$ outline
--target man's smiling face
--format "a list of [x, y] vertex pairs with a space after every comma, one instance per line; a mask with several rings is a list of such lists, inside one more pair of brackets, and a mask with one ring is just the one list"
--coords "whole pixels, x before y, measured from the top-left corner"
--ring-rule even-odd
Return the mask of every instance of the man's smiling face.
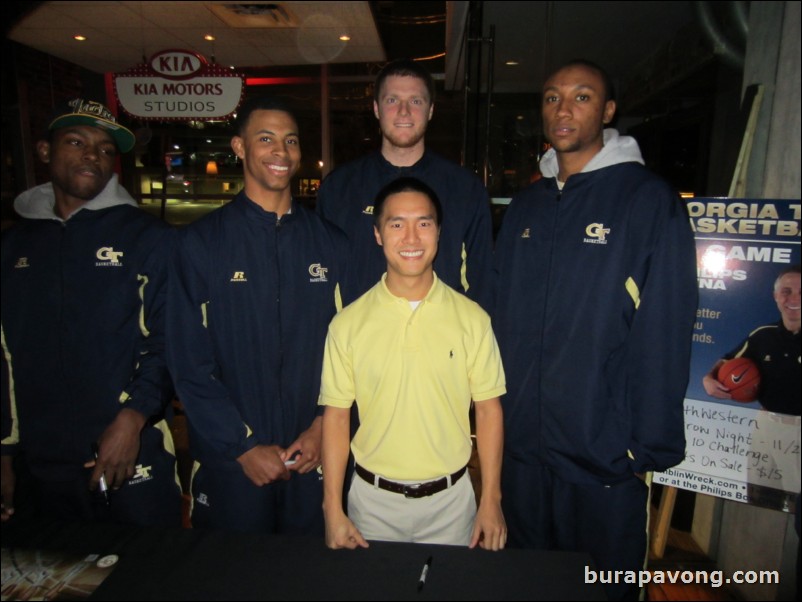
[[293, 117], [284, 111], [272, 110], [255, 110], [251, 115], [241, 136], [235, 136], [232, 140], [232, 147], [239, 158], [243, 161], [246, 190], [250, 196], [257, 197], [264, 193], [289, 192], [291, 180], [300, 167], [301, 151], [297, 125]]
[[397, 76], [393, 75], [386, 78], [382, 85], [378, 101], [374, 101], [374, 113], [379, 121], [384, 140], [397, 148], [411, 148], [422, 143], [428, 123], [433, 113], [433, 106], [425, 83], [419, 78], [412, 76]]
[[439, 228], [436, 210], [431, 200], [424, 193], [413, 191], [395, 193], [385, 199], [378, 225], [374, 229], [377, 243], [382, 246], [387, 263], [388, 279], [400, 277], [418, 277], [432, 271], [432, 265], [438, 249]]

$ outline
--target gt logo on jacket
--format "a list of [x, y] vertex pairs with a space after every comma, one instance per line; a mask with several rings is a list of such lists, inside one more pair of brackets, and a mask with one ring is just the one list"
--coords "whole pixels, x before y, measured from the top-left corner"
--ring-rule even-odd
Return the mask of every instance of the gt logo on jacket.
[[586, 228], [585, 233], [591, 238], [585, 238], [583, 242], [594, 244], [607, 244], [606, 236], [610, 233], [610, 228], [604, 228], [603, 223], [591, 223]]
[[330, 270], [318, 263], [314, 263], [309, 266], [308, 271], [312, 279], [310, 279], [310, 282], [327, 282], [326, 273]]
[[118, 251], [114, 251], [113, 247], [100, 247], [96, 253], [96, 258], [101, 261], [95, 265], [121, 265], [120, 259], [125, 253]]

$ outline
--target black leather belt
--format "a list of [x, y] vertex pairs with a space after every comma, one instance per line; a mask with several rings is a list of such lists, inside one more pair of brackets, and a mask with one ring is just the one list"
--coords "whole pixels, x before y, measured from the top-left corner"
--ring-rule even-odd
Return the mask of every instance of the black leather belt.
[[[376, 485], [379, 488], [387, 491], [404, 495], [407, 498], [420, 498], [430, 496], [449, 488], [449, 478], [445, 477], [435, 480], [417, 484], [404, 484], [390, 481], [380, 477], [377, 479], [375, 474], [357, 464], [356, 463], [355, 468], [356, 473], [364, 480], [372, 485]], [[450, 481], [452, 486], [466, 473], [467, 465], [450, 476]]]

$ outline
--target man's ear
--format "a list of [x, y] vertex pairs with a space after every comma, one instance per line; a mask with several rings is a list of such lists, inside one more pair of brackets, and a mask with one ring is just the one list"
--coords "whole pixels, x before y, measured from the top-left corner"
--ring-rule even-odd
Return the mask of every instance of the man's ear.
[[614, 100], [608, 100], [605, 104], [603, 116], [603, 124], [609, 124], [612, 120], [615, 113], [616, 108], [616, 104]]
[[37, 154], [40, 160], [44, 163], [49, 164], [50, 160], [50, 143], [45, 140], [38, 141], [36, 146]]
[[383, 246], [380, 234], [378, 228], [374, 225], [373, 230], [374, 228], [374, 233], [375, 239], [377, 243], [379, 246]]
[[243, 160], [245, 155], [244, 148], [243, 139], [239, 136], [234, 136], [231, 140], [231, 147], [234, 152], [239, 159]]
[[431, 104], [428, 116], [428, 121], [430, 121], [431, 120], [433, 116], [434, 106], [435, 105]]
[[377, 120], [380, 119], [379, 111], [378, 107], [378, 103], [375, 99], [373, 103], [374, 115]]

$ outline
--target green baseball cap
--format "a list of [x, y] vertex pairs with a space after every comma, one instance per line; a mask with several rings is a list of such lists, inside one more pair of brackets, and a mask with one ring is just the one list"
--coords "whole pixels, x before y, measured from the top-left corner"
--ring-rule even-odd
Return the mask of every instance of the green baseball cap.
[[98, 128], [108, 132], [113, 139], [119, 151], [124, 153], [130, 151], [135, 145], [135, 136], [131, 131], [117, 123], [116, 119], [109, 109], [99, 102], [76, 98], [66, 101], [54, 109], [48, 129], [52, 130], [77, 125], [84, 125]]

